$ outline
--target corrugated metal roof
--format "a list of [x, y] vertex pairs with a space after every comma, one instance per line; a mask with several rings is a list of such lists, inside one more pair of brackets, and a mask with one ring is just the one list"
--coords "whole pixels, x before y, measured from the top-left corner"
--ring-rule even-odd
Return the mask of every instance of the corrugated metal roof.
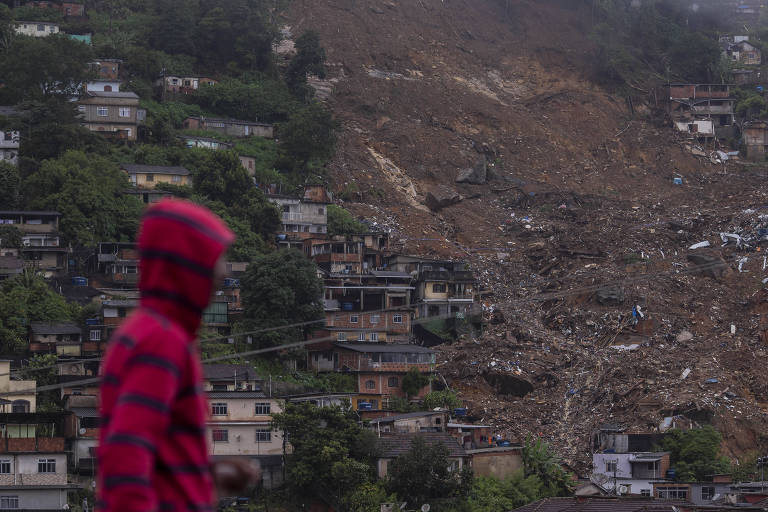
[[262, 392], [256, 391], [208, 391], [207, 395], [209, 399], [221, 398], [222, 399], [226, 398], [235, 399], [262, 399], [267, 398], [266, 394]]
[[152, 165], [130, 164], [121, 164], [119, 167], [129, 173], [163, 174], [176, 175], [181, 175], [183, 176], [190, 175], [190, 171], [184, 167], [176, 166], [158, 166]]
[[414, 412], [382, 417], [371, 420], [370, 421], [371, 424], [386, 423], [392, 422], [400, 420], [414, 418], [431, 416], [438, 415], [443, 415], [447, 414], [447, 411], [421, 411], [417, 412]]
[[97, 408], [88, 408], [74, 407], [69, 410], [74, 413], [78, 417], [85, 417], [90, 418], [99, 417], [99, 412]]
[[358, 352], [369, 353], [421, 353], [432, 354], [435, 352], [428, 348], [416, 345], [408, 344], [364, 343], [357, 343], [353, 344], [347, 343], [336, 343], [337, 347]]
[[233, 380], [236, 378], [239, 380], [264, 380], [259, 378], [252, 366], [244, 364], [203, 364], [204, 378], [208, 380]]
[[546, 498], [514, 510], [513, 512], [672, 512], [685, 505], [690, 505], [685, 502], [677, 501], [660, 500], [652, 498], [612, 498], [591, 497], [587, 498]]
[[32, 331], [31, 333], [44, 335], [61, 334], [81, 334], [82, 330], [77, 324], [71, 323], [55, 323], [35, 322], [31, 322], [30, 326]]
[[385, 458], [394, 458], [408, 452], [414, 439], [419, 435], [428, 445], [442, 444], [448, 449], [449, 457], [465, 457], [466, 453], [464, 449], [455, 438], [449, 434], [442, 432], [422, 432], [424, 433], [404, 434], [383, 434], [377, 440], [377, 444], [380, 450], [380, 457]]

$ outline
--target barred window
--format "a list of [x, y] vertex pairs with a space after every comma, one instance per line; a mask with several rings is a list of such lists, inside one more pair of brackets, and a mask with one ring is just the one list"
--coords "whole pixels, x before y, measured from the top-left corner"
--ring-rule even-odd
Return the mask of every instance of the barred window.
[[38, 459], [38, 473], [56, 473], [56, 459]]
[[227, 403], [213, 403], [212, 406], [212, 415], [217, 416], [227, 415]]
[[256, 442], [270, 442], [271, 440], [271, 431], [268, 429], [256, 429]]

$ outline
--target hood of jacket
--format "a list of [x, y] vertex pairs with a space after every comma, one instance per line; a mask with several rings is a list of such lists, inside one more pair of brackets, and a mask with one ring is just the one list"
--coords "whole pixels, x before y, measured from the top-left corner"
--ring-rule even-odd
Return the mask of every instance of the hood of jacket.
[[188, 201], [171, 199], [165, 199], [149, 207], [143, 216], [138, 239], [141, 307], [149, 309], [178, 324], [194, 336], [201, 323], [203, 312], [209, 305], [214, 284], [214, 269], [217, 261], [234, 240], [235, 236], [222, 220], [206, 208]]

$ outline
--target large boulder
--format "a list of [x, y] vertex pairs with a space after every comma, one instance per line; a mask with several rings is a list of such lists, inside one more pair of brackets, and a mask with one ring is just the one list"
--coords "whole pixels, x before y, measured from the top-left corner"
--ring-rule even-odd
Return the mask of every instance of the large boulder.
[[719, 257], [710, 253], [698, 253], [689, 253], [687, 256], [687, 260], [695, 266], [692, 273], [699, 273], [714, 278], [718, 278], [723, 276], [728, 268], [727, 264]]
[[455, 181], [458, 183], [475, 184], [485, 184], [488, 179], [488, 170], [486, 160], [487, 159], [483, 156], [475, 165], [474, 167], [465, 169], [460, 171]]
[[597, 301], [602, 305], [611, 306], [620, 306], [625, 300], [624, 290], [620, 287], [609, 287], [607, 288], [603, 288], [597, 291], [596, 294]]
[[443, 208], [460, 202], [462, 198], [460, 194], [454, 190], [446, 186], [441, 185], [431, 188], [427, 193], [425, 199], [425, 203], [431, 210], [436, 212]]

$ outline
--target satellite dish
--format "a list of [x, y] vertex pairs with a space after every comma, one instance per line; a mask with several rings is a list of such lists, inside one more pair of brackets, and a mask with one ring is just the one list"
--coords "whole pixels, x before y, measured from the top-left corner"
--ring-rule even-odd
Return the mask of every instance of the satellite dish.
[[431, 507], [430, 506], [429, 504], [424, 504], [423, 506], [422, 504], [421, 511], [424, 512], [429, 512]]
[[620, 495], [624, 495], [627, 494], [628, 490], [627, 486], [625, 485], [620, 485], [618, 488], [619, 493]]
[[81, 435], [85, 435], [86, 431], [86, 429], [84, 428], [80, 428], [79, 430], [79, 434]]

